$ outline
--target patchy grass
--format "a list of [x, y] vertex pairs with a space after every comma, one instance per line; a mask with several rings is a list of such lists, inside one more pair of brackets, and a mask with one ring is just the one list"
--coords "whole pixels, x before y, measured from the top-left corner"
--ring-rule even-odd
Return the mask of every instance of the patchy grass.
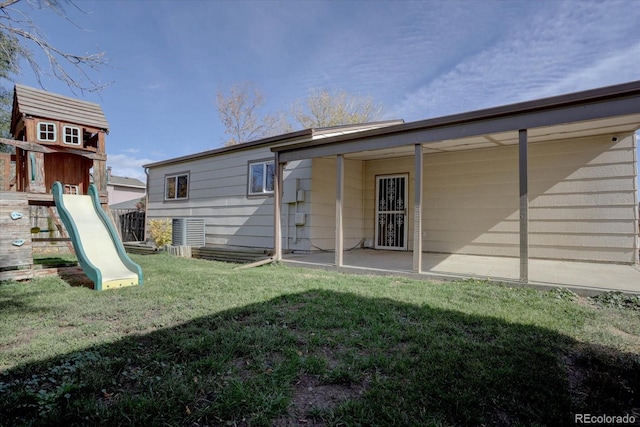
[[145, 286], [100, 292], [71, 286], [58, 278], [0, 285], [0, 423], [4, 425], [392, 425], [573, 425], [575, 413], [640, 416], [640, 312], [616, 295], [613, 305], [578, 297], [565, 290], [546, 292], [492, 285], [474, 281], [438, 284], [401, 278], [356, 276], [321, 271], [269, 266], [246, 270], [233, 270], [233, 265], [161, 255], [132, 257], [145, 269]]

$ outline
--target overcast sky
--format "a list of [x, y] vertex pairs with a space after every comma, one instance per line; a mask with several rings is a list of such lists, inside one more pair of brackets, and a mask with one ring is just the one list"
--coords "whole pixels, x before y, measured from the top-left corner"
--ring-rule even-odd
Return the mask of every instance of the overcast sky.
[[[288, 1], [282, 2], [260, 1], [76, 0], [83, 13], [68, 5], [67, 12], [75, 26], [47, 10], [39, 10], [22, 3], [17, 6], [29, 14], [54, 44], [73, 53], [105, 51], [111, 63], [93, 77], [111, 84], [99, 94], [74, 94], [63, 83], [44, 78], [45, 90], [100, 103], [112, 128], [107, 138], [108, 163], [116, 175], [145, 179], [141, 164], [220, 147], [225, 136], [215, 105], [216, 93], [244, 80], [254, 82], [266, 95], [265, 111], [289, 110], [293, 101], [303, 99], [315, 88], [338, 90], [373, 98], [384, 106], [385, 117], [412, 121], [621, 83], [640, 79], [640, 2], [635, 0], [593, 2], [587, 1]], [[16, 82], [39, 87], [32, 73], [26, 66]]]

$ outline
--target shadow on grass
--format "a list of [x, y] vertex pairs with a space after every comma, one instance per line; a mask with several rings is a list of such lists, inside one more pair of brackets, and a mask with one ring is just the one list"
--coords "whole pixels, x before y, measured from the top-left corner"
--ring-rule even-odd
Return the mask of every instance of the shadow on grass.
[[574, 425], [574, 413], [621, 415], [638, 411], [640, 372], [637, 356], [577, 343], [565, 336], [546, 329], [423, 306], [414, 306], [384, 299], [370, 299], [350, 294], [319, 290], [290, 295], [195, 320], [176, 327], [134, 336], [40, 363], [20, 366], [0, 376], [0, 420], [8, 425], [295, 425]]
[[54, 267], [71, 267], [79, 265], [77, 261], [73, 256], [70, 255], [65, 258], [57, 257], [38, 257], [34, 258], [34, 264], [43, 266], [43, 268]]

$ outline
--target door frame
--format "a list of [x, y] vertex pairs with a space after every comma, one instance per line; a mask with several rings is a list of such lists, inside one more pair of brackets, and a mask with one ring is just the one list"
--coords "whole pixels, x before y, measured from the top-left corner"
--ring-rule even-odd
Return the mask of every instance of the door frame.
[[[395, 174], [375, 175], [375, 208], [374, 241], [374, 248], [377, 249], [407, 251], [408, 249], [408, 227], [409, 229], [408, 212], [409, 180], [409, 173], [399, 173]], [[404, 223], [404, 229], [402, 237], [403, 241], [403, 246], [389, 246], [379, 245], [378, 243], [380, 227], [379, 216], [381, 212], [385, 213], [398, 214], [404, 215], [403, 221]], [[379, 186], [382, 179], [403, 178], [405, 182], [404, 188], [403, 203], [402, 209], [381, 211], [380, 208], [380, 199], [379, 201], [380, 190]]]

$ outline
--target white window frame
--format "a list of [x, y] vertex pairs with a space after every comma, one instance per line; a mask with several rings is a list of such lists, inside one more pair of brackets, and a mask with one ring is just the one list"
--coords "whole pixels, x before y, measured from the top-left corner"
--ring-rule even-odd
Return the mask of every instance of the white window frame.
[[[41, 122], [37, 122], [37, 139], [38, 141], [49, 142], [53, 142], [57, 141], [57, 128], [56, 123], [51, 122], [39, 121]], [[43, 131], [42, 131], [40, 127], [42, 125], [51, 125], [53, 128], [53, 139], [43, 138], [41, 136], [43, 133], [48, 134], [52, 132], [47, 130]]]
[[[258, 196], [271, 195], [274, 193], [273, 186], [273, 182], [275, 178], [273, 175], [271, 182], [272, 188], [269, 190], [267, 187], [268, 176], [266, 172], [268, 165], [272, 165], [271, 166], [275, 176], [275, 166], [274, 160], [270, 159], [268, 160], [263, 160], [253, 161], [249, 162], [248, 167], [248, 173], [247, 194], [250, 196]], [[263, 166], [261, 189], [260, 191], [254, 191], [252, 183], [253, 183], [253, 166], [259, 166], [259, 164]]]
[[79, 191], [79, 186], [77, 185], [64, 184], [64, 194], [76, 195], [80, 194]]
[[[63, 126], [63, 140], [64, 144], [70, 145], [74, 145], [79, 146], [81, 143], [81, 132], [79, 127], [73, 126]], [[77, 142], [66, 142], [67, 136], [69, 136], [73, 139], [77, 139]], [[72, 131], [70, 135], [67, 135], [67, 130], [76, 130], [78, 134], [74, 136]]]
[[[185, 200], [189, 198], [189, 188], [190, 176], [189, 172], [183, 172], [179, 173], [165, 175], [164, 200], [168, 201], [179, 200]], [[179, 197], [178, 186], [179, 181], [181, 177], [186, 177], [186, 195], [183, 197]], [[169, 197], [168, 191], [169, 179], [175, 179], [174, 197]]]

